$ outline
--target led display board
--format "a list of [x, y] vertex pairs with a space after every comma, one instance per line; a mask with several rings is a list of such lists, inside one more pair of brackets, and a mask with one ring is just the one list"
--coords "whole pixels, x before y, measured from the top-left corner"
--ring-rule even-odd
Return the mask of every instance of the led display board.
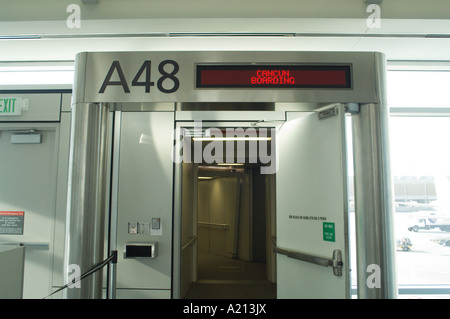
[[351, 88], [351, 70], [349, 65], [197, 65], [197, 72], [196, 87], [199, 88], [338, 88], [340, 89]]

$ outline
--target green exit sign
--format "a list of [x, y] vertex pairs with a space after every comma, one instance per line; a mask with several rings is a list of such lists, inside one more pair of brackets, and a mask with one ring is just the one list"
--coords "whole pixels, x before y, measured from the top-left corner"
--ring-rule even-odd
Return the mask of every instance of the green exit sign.
[[0, 97], [0, 116], [21, 116], [21, 113], [24, 101], [28, 101], [26, 100], [22, 100], [22, 98], [16, 97]]
[[326, 241], [335, 242], [335, 223], [327, 222], [323, 222], [323, 240]]

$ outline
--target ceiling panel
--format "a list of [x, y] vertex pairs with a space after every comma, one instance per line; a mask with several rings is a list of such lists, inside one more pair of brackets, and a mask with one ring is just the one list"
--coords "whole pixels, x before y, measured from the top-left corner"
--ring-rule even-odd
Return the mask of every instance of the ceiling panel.
[[[367, 5], [364, 0], [245, 0], [127, 0], [98, 0], [98, 4], [83, 4], [79, 1], [67, 0], [0, 0], [0, 21], [40, 21], [63, 20], [67, 18], [67, 7], [71, 4], [79, 4], [83, 19], [91, 20], [96, 19], [138, 19], [161, 18], [364, 18], [368, 16], [366, 11]], [[381, 13], [384, 18], [395, 19], [446, 19], [450, 17], [450, 2], [446, 0], [386, 0], [381, 3]]]
[[371, 51], [385, 52], [388, 59], [413, 60], [450, 60], [450, 0], [384, 0], [380, 6], [381, 24], [379, 28], [369, 28], [368, 21], [369, 13], [364, 0], [244, 0], [126, 0], [99, 0], [99, 4], [85, 5], [79, 1], [81, 22], [80, 28], [70, 28], [67, 23], [70, 13], [67, 8], [74, 0], [0, 0], [0, 39], [3, 50], [0, 51], [0, 61], [73, 60], [76, 53], [81, 51], [130, 50], [308, 50]]

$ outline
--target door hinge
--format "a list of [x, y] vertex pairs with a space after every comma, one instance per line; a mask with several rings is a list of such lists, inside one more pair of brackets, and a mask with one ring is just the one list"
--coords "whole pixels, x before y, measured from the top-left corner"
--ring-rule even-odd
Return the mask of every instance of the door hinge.
[[354, 114], [359, 114], [360, 108], [359, 104], [357, 103], [347, 103], [343, 105], [345, 106], [344, 107], [345, 113]]

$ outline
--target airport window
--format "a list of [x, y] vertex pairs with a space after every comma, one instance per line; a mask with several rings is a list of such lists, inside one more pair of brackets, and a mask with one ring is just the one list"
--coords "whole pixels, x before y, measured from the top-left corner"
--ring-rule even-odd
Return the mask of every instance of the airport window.
[[438, 70], [422, 70], [418, 71], [412, 70], [391, 70], [387, 72], [387, 94], [389, 106], [393, 108], [450, 108], [450, 94], [448, 90], [448, 86], [450, 82], [450, 66], [446, 67], [442, 67]]
[[388, 84], [389, 104], [391, 108], [390, 131], [391, 155], [391, 166], [394, 184], [395, 226], [397, 277], [399, 289], [399, 298], [447, 298], [450, 294], [450, 153], [449, 143], [450, 129], [448, 82], [450, 83], [450, 71], [388, 71]]

